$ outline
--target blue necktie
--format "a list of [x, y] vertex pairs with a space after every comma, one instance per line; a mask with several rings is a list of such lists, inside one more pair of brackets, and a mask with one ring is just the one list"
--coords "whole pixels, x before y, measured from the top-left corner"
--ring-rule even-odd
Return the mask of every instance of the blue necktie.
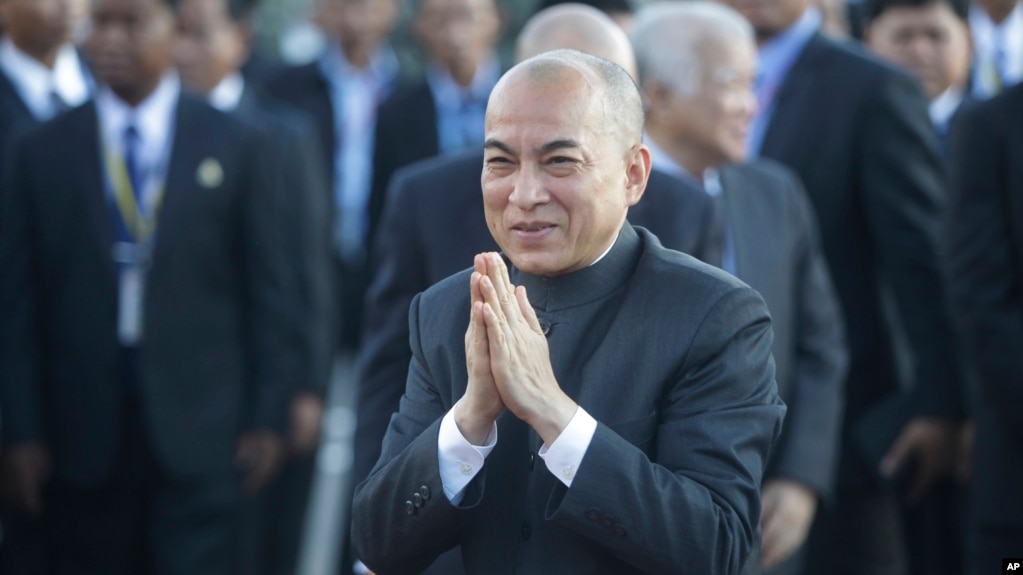
[[134, 124], [129, 123], [124, 131], [123, 138], [123, 157], [126, 171], [135, 197], [136, 205], [141, 201], [141, 172], [138, 159], [139, 147], [140, 139], [138, 131]]

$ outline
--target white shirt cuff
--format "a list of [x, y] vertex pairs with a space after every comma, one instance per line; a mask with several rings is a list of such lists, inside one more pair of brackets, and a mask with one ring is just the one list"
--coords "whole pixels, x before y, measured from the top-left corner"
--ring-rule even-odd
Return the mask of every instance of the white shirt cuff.
[[545, 444], [539, 449], [538, 454], [544, 460], [547, 467], [554, 476], [569, 488], [597, 429], [597, 421], [580, 406], [568, 424], [562, 432], [549, 447]]
[[452, 407], [443, 418], [440, 425], [438, 440], [438, 450], [439, 472], [444, 492], [448, 499], [455, 506], [461, 502], [466, 487], [481, 469], [486, 458], [496, 445], [497, 437], [497, 426], [495, 422], [486, 438], [483, 446], [474, 446], [462, 435], [455, 422]]

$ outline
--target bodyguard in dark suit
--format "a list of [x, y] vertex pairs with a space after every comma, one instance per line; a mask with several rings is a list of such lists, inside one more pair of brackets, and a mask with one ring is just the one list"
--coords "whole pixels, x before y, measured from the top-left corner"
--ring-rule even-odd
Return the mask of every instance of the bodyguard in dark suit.
[[386, 41], [398, 18], [397, 0], [318, 0], [316, 4], [316, 20], [330, 40], [322, 56], [312, 63], [286, 70], [266, 85], [270, 95], [312, 117], [318, 129], [317, 136], [324, 163], [324, 180], [329, 182], [329, 203], [334, 213], [334, 242], [337, 272], [337, 297], [340, 308], [337, 342], [341, 349], [351, 353], [357, 349], [363, 300], [369, 280], [368, 262], [366, 256], [370, 225], [369, 209], [373, 167], [373, 143], [377, 107], [394, 89], [400, 77], [399, 61]]
[[93, 30], [87, 47], [98, 78], [105, 86], [96, 99], [25, 135], [5, 171], [0, 242], [0, 303], [5, 319], [0, 326], [0, 385], [4, 403], [17, 406], [3, 420], [5, 443], [53, 463], [51, 476], [21, 472], [21, 498], [42, 508], [52, 573], [229, 573], [234, 567], [240, 480], [256, 490], [272, 477], [281, 459], [286, 401], [301, 363], [294, 305], [299, 293], [290, 276], [279, 199], [264, 172], [266, 144], [261, 131], [180, 93], [179, 82], [169, 68], [175, 23], [171, 4], [162, 0], [99, 0], [93, 4]]
[[716, 3], [667, 3], [640, 9], [632, 33], [648, 107], [647, 140], [655, 167], [701, 183], [720, 205], [723, 225], [721, 258], [715, 263], [755, 288], [764, 298], [772, 317], [773, 349], [779, 393], [788, 406], [784, 431], [769, 463], [762, 493], [762, 564], [769, 574], [799, 573], [802, 564], [800, 551], [819, 503], [832, 495], [841, 412], [841, 390], [848, 358], [839, 304], [825, 263], [815, 217], [797, 176], [780, 165], [764, 160], [745, 164], [745, 132], [754, 110], [753, 82], [756, 60], [752, 28], [737, 12]]
[[1023, 417], [1023, 307], [1023, 173], [1018, 159], [1023, 153], [1023, 87], [1018, 86], [965, 112], [952, 140], [952, 180], [953, 198], [947, 220], [947, 269], [953, 316], [979, 384], [974, 395], [976, 433], [973, 456], [972, 484], [973, 528], [976, 538], [974, 573], [996, 572], [1001, 566], [1001, 559], [1018, 556], [1023, 545], [1023, 492], [1018, 488], [1023, 480]]
[[[753, 24], [759, 43], [758, 113], [749, 132], [750, 154], [776, 160], [799, 173], [820, 222], [824, 250], [843, 309], [851, 355], [835, 505], [820, 513], [809, 543], [811, 572], [838, 570], [843, 573], [900, 573], [904, 562], [897, 491], [888, 485], [908, 473], [908, 498], [916, 500], [953, 464], [945, 457], [956, 442], [964, 413], [958, 364], [951, 341], [936, 251], [938, 228], [945, 191], [936, 142], [919, 87], [911, 78], [818, 33], [819, 14], [804, 0], [782, 0], [768, 4], [730, 0]], [[893, 340], [901, 329], [913, 358], [910, 389], [902, 390]]]
[[70, 4], [69, 0], [4, 0], [0, 5], [0, 16], [4, 23], [4, 36], [0, 43], [0, 138], [6, 139], [17, 125], [24, 123], [31, 124], [47, 120], [71, 107], [79, 105], [89, 98], [92, 91], [91, 80], [71, 40], [74, 22], [66, 16]]
[[376, 228], [382, 212], [390, 179], [396, 170], [411, 163], [441, 154], [454, 153], [481, 146], [483, 136], [483, 120], [488, 95], [502, 71], [495, 52], [501, 28], [496, 0], [424, 0], [417, 4], [414, 29], [425, 50], [428, 61], [424, 77], [401, 87], [381, 105], [378, 116], [373, 157], [373, 181], [369, 209], [371, 239], [376, 238]]
[[[92, 93], [92, 82], [72, 43], [73, 23], [67, 16], [70, 2], [66, 0], [5, 0], [0, 3], [0, 19], [3, 23], [4, 35], [0, 42], [0, 151], [15, 133], [51, 119], [69, 107], [83, 103]], [[0, 528], [4, 534], [0, 541], [0, 572], [11, 575], [33, 574], [38, 572], [39, 551], [36, 521], [4, 500], [0, 502]], [[10, 456], [0, 449], [0, 486], [13, 486], [13, 479]], [[12, 406], [0, 405], [0, 417]], [[0, 487], [0, 498], [9, 491]]]
[[280, 218], [288, 227], [290, 273], [299, 280], [303, 307], [301, 319], [302, 369], [297, 388], [290, 393], [287, 443], [289, 460], [278, 480], [246, 505], [250, 516], [245, 525], [246, 572], [272, 574], [294, 572], [315, 466], [314, 453], [318, 443], [325, 394], [333, 358], [333, 268], [329, 200], [313, 124], [303, 113], [275, 102], [263, 94], [241, 73], [241, 64], [248, 50], [246, 30], [250, 7], [240, 0], [180, 0], [176, 64], [185, 88], [203, 96], [215, 107], [243, 118], [261, 128], [273, 142], [272, 156], [268, 159], [278, 192], [286, 193]]
[[969, 91], [970, 60], [971, 52], [968, 18], [968, 4], [963, 0], [872, 0], [867, 3], [867, 27], [864, 41], [868, 49], [877, 56], [912, 73], [920, 82], [929, 103], [929, 115], [938, 137], [939, 149], [943, 158], [947, 157], [947, 138], [960, 109], [972, 101]]
[[486, 157], [482, 182], [486, 221], [509, 263], [495, 252], [476, 256], [475, 267], [435, 285], [414, 300], [410, 310], [412, 359], [405, 396], [389, 427], [378, 466], [356, 492], [354, 534], [357, 554], [381, 573], [414, 571], [458, 543], [470, 573], [553, 572], [624, 573], [686, 571], [724, 574], [756, 571], [760, 478], [784, 412], [774, 384], [769, 317], [760, 296], [739, 281], [679, 252], [664, 249], [652, 234], [625, 223], [626, 210], [640, 199], [650, 170], [649, 152], [641, 143], [643, 114], [640, 96], [627, 72], [610, 62], [573, 51], [557, 51], [528, 60], [508, 73], [496, 87], [488, 107]]
[[[962, 111], [974, 103], [969, 91], [969, 82], [971, 53], [967, 2], [960, 0], [872, 0], [867, 2], [865, 44], [872, 53], [912, 73], [920, 82], [929, 101], [929, 115], [937, 137], [942, 159], [947, 165], [949, 136]], [[965, 567], [964, 525], [967, 521], [966, 490], [962, 472], [955, 476], [951, 473], [937, 479], [932, 489], [919, 501], [905, 507], [904, 516], [910, 573], [961, 575]], [[958, 471], [968, 469], [968, 450], [957, 449]], [[904, 349], [899, 354], [907, 355]]]

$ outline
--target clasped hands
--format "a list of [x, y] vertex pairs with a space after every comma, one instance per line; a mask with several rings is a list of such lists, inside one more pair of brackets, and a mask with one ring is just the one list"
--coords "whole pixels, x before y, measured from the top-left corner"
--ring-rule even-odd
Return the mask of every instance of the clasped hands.
[[525, 287], [512, 285], [506, 265], [499, 255], [493, 252], [476, 255], [470, 285], [472, 310], [465, 338], [465, 348], [468, 379], [466, 392], [453, 407], [455, 421], [461, 433], [474, 445], [483, 445], [495, 420], [505, 408], [534, 428], [548, 446], [559, 436], [576, 412], [578, 405], [563, 392], [554, 376], [547, 341], [536, 314], [528, 300]]

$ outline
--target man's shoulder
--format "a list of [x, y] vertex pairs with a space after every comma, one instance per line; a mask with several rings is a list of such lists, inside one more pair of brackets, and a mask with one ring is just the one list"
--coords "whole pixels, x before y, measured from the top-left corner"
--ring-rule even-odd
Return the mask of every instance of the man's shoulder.
[[380, 104], [379, 113], [380, 117], [387, 116], [419, 113], [423, 107], [433, 108], [433, 97], [428, 82], [423, 78], [415, 79], [402, 81], [388, 97]]
[[420, 190], [432, 188], [444, 188], [446, 193], [456, 193], [468, 190], [474, 193], [480, 193], [480, 176], [483, 164], [483, 154], [475, 150], [452, 155], [437, 156], [418, 161], [398, 169], [393, 176], [393, 186], [397, 189], [408, 190], [403, 193], [414, 193]]
[[320, 89], [326, 92], [327, 84], [322, 72], [318, 60], [301, 65], [284, 67], [271, 76], [264, 84], [265, 88], [274, 95], [282, 98], [286, 95], [306, 91]]
[[[830, 85], [847, 96], [856, 96], [863, 98], [877, 93], [893, 82], [915, 84], [915, 80], [906, 72], [876, 57], [857, 44], [839, 41], [818, 35], [807, 45], [805, 55], [810, 60], [811, 66], [797, 68], [816, 77], [822, 86]], [[822, 77], [828, 77], [825, 82]]]
[[[687, 254], [664, 247], [656, 235], [643, 227], [635, 227], [643, 243], [643, 251], [633, 277], [633, 284], [642, 283], [660, 287], [654, 291], [672, 299], [695, 301], [704, 298], [714, 299], [734, 289], [749, 289], [746, 284], [734, 276], [714, 266], [705, 263]], [[679, 297], [683, 292], [686, 297]]]

